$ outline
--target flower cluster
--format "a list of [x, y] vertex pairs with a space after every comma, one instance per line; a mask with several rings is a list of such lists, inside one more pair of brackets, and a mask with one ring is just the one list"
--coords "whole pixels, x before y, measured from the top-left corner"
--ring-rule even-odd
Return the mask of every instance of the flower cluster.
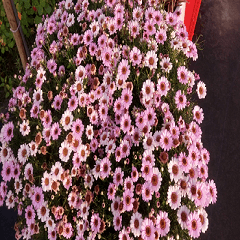
[[187, 69], [188, 59], [197, 60], [196, 45], [187, 39], [188, 35], [185, 26], [179, 19], [179, 10], [169, 14], [158, 1], [80, 0], [75, 4], [71, 0], [61, 1], [52, 16], [47, 16], [37, 28], [36, 44], [31, 53], [31, 59], [24, 75], [9, 102], [9, 112], [5, 117], [5, 122], [0, 135], [2, 145], [0, 155], [3, 168], [1, 174], [3, 180], [0, 185], [0, 205], [18, 209], [19, 220], [15, 226], [17, 239], [29, 239], [41, 236], [41, 239], [118, 239], [122, 240], [137, 239], [151, 240], [156, 239], [187, 239], [196, 238], [208, 229], [208, 220], [205, 208], [210, 204], [216, 202], [217, 192], [214, 181], [208, 179], [209, 152], [204, 148], [201, 139], [202, 133], [200, 125], [204, 117], [203, 110], [190, 99], [194, 92], [200, 99], [206, 97], [206, 87], [197, 74]]

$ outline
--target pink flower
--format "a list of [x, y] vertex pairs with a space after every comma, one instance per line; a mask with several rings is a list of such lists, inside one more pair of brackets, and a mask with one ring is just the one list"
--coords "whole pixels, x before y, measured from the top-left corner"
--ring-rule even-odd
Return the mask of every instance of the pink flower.
[[145, 99], [149, 100], [153, 98], [153, 94], [155, 90], [154, 82], [150, 81], [152, 80], [147, 79], [143, 84], [142, 88], [142, 92]]
[[142, 199], [146, 202], [148, 202], [152, 200], [152, 198], [153, 190], [152, 190], [150, 182], [145, 182], [142, 186]]
[[38, 187], [34, 187], [33, 191], [34, 189], [34, 191], [33, 195], [31, 197], [32, 203], [34, 207], [36, 210], [40, 208], [40, 207], [43, 203], [44, 199], [44, 194], [43, 196], [42, 188]]
[[72, 237], [73, 231], [72, 224], [70, 223], [65, 223], [64, 226], [63, 230], [64, 229], [62, 236], [63, 235], [65, 238], [70, 239]]
[[156, 32], [156, 28], [155, 28], [153, 20], [151, 19], [152, 20], [148, 20], [145, 22], [144, 29], [147, 33], [147, 34], [151, 36], [155, 34]]
[[84, 68], [81, 64], [80, 66], [78, 66], [75, 72], [75, 76], [76, 80], [83, 80], [85, 78], [86, 74], [85, 66]]
[[161, 96], [166, 96], [168, 92], [170, 89], [170, 84], [166, 77], [162, 76], [164, 77], [162, 77], [159, 79], [158, 80], [157, 88], [158, 92]]
[[82, 119], [75, 119], [77, 120], [73, 122], [72, 125], [71, 129], [73, 133], [74, 138], [79, 139], [81, 139], [82, 135], [84, 131], [84, 126], [81, 120]]
[[7, 161], [3, 164], [3, 168], [1, 173], [2, 177], [3, 180], [7, 182], [8, 181], [10, 181], [13, 176], [13, 174], [14, 166], [12, 161]]
[[156, 228], [159, 233], [161, 237], [163, 237], [167, 235], [170, 229], [170, 221], [168, 217], [168, 213], [166, 212], [160, 211], [157, 215], [156, 224]]
[[134, 38], [139, 35], [140, 28], [139, 23], [135, 20], [129, 22], [129, 27], [128, 25], [130, 32], [131, 36]]
[[88, 46], [92, 43], [93, 39], [93, 34], [91, 30], [87, 30], [87, 32], [86, 30], [83, 36], [83, 40], [86, 46], [87, 45]]
[[105, 179], [105, 178], [109, 176], [111, 170], [111, 166], [112, 164], [108, 158], [106, 157], [103, 159], [102, 160], [100, 166], [101, 178]]
[[131, 119], [128, 113], [124, 114], [121, 118], [121, 121], [120, 126], [121, 124], [121, 129], [124, 133], [128, 133], [131, 127]]
[[143, 161], [142, 164], [141, 170], [142, 174], [142, 178], [143, 177], [145, 181], [150, 181], [152, 177], [152, 169], [153, 171], [152, 163], [148, 161]]
[[101, 223], [101, 218], [100, 218], [98, 213], [94, 213], [91, 218], [90, 227], [91, 225], [91, 230], [94, 232], [99, 232]]
[[217, 190], [215, 182], [213, 180], [209, 180], [208, 185], [208, 187], [210, 195], [210, 202], [212, 203], [216, 203], [217, 197]]
[[131, 217], [130, 223], [130, 227], [131, 231], [134, 235], [135, 237], [139, 237], [141, 234], [141, 229], [143, 218], [142, 220], [142, 215], [138, 212], [134, 213], [133, 213]]
[[61, 109], [62, 99], [59, 95], [56, 95], [54, 98], [53, 105], [55, 110], [60, 110]]
[[128, 77], [130, 74], [130, 68], [128, 64], [128, 60], [123, 59], [119, 64], [118, 69], [118, 76], [120, 80], [126, 81]]
[[159, 172], [158, 168], [154, 167], [152, 170], [152, 175], [150, 180], [151, 184], [151, 187], [154, 192], [158, 192], [161, 186], [162, 179], [160, 171]]
[[30, 225], [35, 222], [35, 212], [32, 205], [28, 205], [25, 211], [25, 217], [27, 225]]
[[47, 67], [50, 72], [50, 73], [54, 73], [55, 72], [57, 68], [57, 64], [56, 64], [55, 60], [51, 59], [47, 61]]
[[157, 55], [154, 51], [148, 51], [145, 57], [145, 66], [149, 67], [152, 71], [152, 69], [157, 69], [157, 64], [158, 60]]
[[204, 118], [203, 109], [196, 105], [195, 107], [194, 105], [193, 112], [193, 119], [199, 124], [201, 124]]
[[118, 213], [114, 215], [113, 218], [113, 222], [114, 230], [116, 231], [120, 231], [122, 226], [122, 215], [121, 215]]
[[161, 132], [160, 147], [165, 151], [169, 151], [172, 147], [172, 137], [170, 133], [167, 129], [165, 129], [162, 131]]
[[170, 178], [172, 182], [174, 179], [175, 184], [182, 176], [182, 171], [180, 167], [179, 168], [179, 163], [177, 158], [172, 157], [172, 158], [168, 165], [168, 170], [170, 174]]
[[179, 222], [182, 228], [182, 229], [186, 229], [187, 227], [187, 222], [190, 211], [185, 205], [182, 205], [178, 210], [177, 214], [178, 218], [178, 222]]
[[161, 69], [165, 72], [169, 73], [171, 70], [173, 65], [172, 64], [170, 61], [170, 58], [168, 57], [163, 57], [160, 63], [161, 67]]
[[185, 66], [180, 66], [179, 68], [178, 66], [177, 73], [177, 77], [180, 83], [185, 84], [189, 83], [188, 82], [188, 71]]
[[[113, 52], [111, 48], [109, 47], [105, 47], [105, 45], [103, 49], [102, 47], [101, 53], [101, 57], [104, 65], [108, 67], [111, 67], [112, 59]], [[103, 43], [102, 45], [104, 45]]]
[[116, 187], [114, 183], [110, 183], [108, 187], [108, 192], [107, 196], [108, 194], [108, 199], [111, 200], [113, 200], [115, 198], [116, 188]]
[[132, 168], [131, 177], [133, 182], [137, 182], [139, 175], [138, 176], [138, 171], [136, 167], [132, 166]]
[[145, 218], [142, 222], [141, 229], [141, 237], [145, 240], [153, 240], [155, 235], [154, 236], [155, 228], [153, 222], [149, 218]]
[[132, 102], [133, 97], [132, 95], [132, 91], [130, 89], [126, 88], [122, 90], [122, 92], [121, 99], [123, 104], [123, 108], [124, 108], [128, 109], [130, 106]]
[[113, 182], [116, 186], [117, 188], [118, 186], [123, 184], [123, 178], [124, 174], [120, 167], [117, 167], [115, 170], [113, 177]]
[[75, 110], [76, 110], [76, 109], [78, 106], [78, 98], [74, 95], [72, 96], [71, 97], [68, 102], [68, 108], [71, 112]]
[[181, 110], [185, 108], [186, 106], [187, 100], [185, 94], [181, 92], [183, 91], [179, 90], [176, 92], [175, 98], [174, 96], [175, 102], [176, 106], [177, 104], [177, 109]]
[[189, 235], [194, 238], [198, 238], [200, 236], [201, 228], [201, 222], [199, 216], [197, 212], [191, 212], [188, 217], [187, 223], [187, 227], [189, 231]]
[[115, 27], [116, 25], [117, 30], [121, 30], [121, 29], [123, 25], [124, 19], [123, 14], [119, 13], [117, 13], [114, 18], [115, 22]]
[[119, 240], [131, 240], [131, 237], [130, 239], [129, 234], [125, 228], [125, 225], [123, 228], [119, 233]]
[[133, 207], [134, 198], [133, 197], [134, 195], [132, 191], [127, 189], [127, 191], [126, 189], [123, 193], [123, 207], [124, 211], [132, 211]]
[[197, 92], [199, 99], [202, 99], [206, 97], [207, 91], [205, 83], [201, 81], [199, 81], [197, 85]]
[[177, 186], [174, 186], [170, 185], [168, 189], [167, 200], [168, 203], [172, 209], [176, 210], [181, 204], [181, 197], [179, 189]]
[[51, 128], [51, 135], [53, 140], [57, 140], [60, 134], [61, 134], [61, 130], [59, 126], [59, 123], [57, 122], [53, 124]]
[[142, 55], [140, 50], [136, 47], [134, 46], [132, 50], [130, 52], [130, 61], [132, 62], [132, 66], [135, 66], [140, 64], [142, 59]]

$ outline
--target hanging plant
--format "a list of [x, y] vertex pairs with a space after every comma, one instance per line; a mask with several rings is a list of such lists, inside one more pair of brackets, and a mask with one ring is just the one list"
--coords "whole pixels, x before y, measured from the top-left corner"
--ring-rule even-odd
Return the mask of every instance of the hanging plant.
[[206, 207], [216, 202], [217, 192], [214, 181], [208, 179], [209, 152], [203, 146], [201, 139], [202, 133], [200, 125], [204, 117], [203, 110], [193, 102], [191, 97], [195, 93], [200, 99], [206, 97], [206, 87], [197, 74], [187, 69], [187, 64], [190, 59], [196, 60], [198, 56], [195, 44], [187, 39], [188, 35], [185, 26], [179, 19], [179, 12], [166, 12], [163, 4], [153, 1], [94, 1], [82, 0], [75, 4], [70, 0], [60, 2], [52, 15], [47, 17], [38, 25], [35, 46], [31, 53], [30, 62], [13, 95], [9, 102], [9, 113], [3, 117], [4, 123], [0, 136], [1, 142], [2, 181], [0, 187], [0, 203], [18, 210], [19, 219], [15, 226], [17, 238], [30, 239], [142, 239], [146, 240], [159, 239], [186, 239], [197, 238], [209, 228]]

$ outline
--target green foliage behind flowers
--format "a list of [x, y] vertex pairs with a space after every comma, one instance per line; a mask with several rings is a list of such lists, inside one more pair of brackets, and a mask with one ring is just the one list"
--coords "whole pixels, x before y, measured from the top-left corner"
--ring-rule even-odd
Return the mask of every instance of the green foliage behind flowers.
[[[26, 38], [29, 38], [30, 36], [35, 34], [35, 24], [42, 22], [42, 16], [53, 12], [55, 5], [56, 0], [14, 0], [14, 1], [23, 32]], [[10, 26], [4, 9], [2, 1], [0, 3], [0, 46], [2, 55], [6, 51], [10, 51], [15, 45], [13, 34], [10, 30]]]
[[38, 26], [34, 49], [31, 53], [31, 59], [24, 75], [19, 77], [20, 81], [9, 102], [9, 113], [3, 118], [5, 122], [0, 134], [2, 146], [0, 153], [3, 169], [1, 173], [3, 181], [0, 185], [0, 204], [18, 210], [19, 220], [15, 227], [17, 236], [23, 236], [23, 239], [118, 239], [122, 240], [184, 239], [197, 238], [209, 228], [206, 207], [216, 202], [217, 192], [214, 181], [208, 179], [209, 152], [203, 146], [201, 139], [202, 133], [200, 125], [204, 117], [203, 110], [192, 102], [192, 94], [196, 93], [200, 99], [206, 97], [206, 86], [197, 75], [187, 69], [187, 64], [190, 59], [196, 60], [198, 56], [195, 44], [188, 40], [185, 26], [179, 19], [177, 12], [167, 13], [159, 2], [151, 1], [110, 1], [80, 0], [74, 3], [70, 0], [61, 1], [52, 15], [47, 17]]

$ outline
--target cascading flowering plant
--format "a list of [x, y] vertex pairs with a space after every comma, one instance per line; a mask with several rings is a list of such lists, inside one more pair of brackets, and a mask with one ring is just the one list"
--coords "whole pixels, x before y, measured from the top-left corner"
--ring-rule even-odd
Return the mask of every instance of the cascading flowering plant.
[[2, 181], [0, 185], [0, 205], [6, 204], [7, 208], [17, 208], [19, 219], [15, 226], [16, 239], [87, 239], [118, 239], [122, 240], [137, 239], [151, 240], [158, 239], [186, 239], [197, 238], [208, 229], [208, 220], [205, 208], [210, 204], [216, 202], [217, 192], [214, 181], [208, 179], [209, 152], [204, 148], [201, 139], [202, 133], [200, 125], [204, 118], [203, 109], [193, 103], [191, 97], [195, 91], [200, 99], [206, 97], [206, 87], [197, 74], [186, 68], [189, 59], [197, 60], [196, 45], [187, 39], [188, 35], [185, 26], [179, 19], [179, 10], [172, 13], [164, 11], [162, 1], [80, 0], [75, 3], [70, 0], [66, 0], [59, 3], [53, 14], [43, 19], [43, 23], [38, 25], [35, 46], [31, 53], [31, 59], [24, 75], [9, 102], [8, 112], [3, 118], [4, 123], [0, 135], [1, 145]]

